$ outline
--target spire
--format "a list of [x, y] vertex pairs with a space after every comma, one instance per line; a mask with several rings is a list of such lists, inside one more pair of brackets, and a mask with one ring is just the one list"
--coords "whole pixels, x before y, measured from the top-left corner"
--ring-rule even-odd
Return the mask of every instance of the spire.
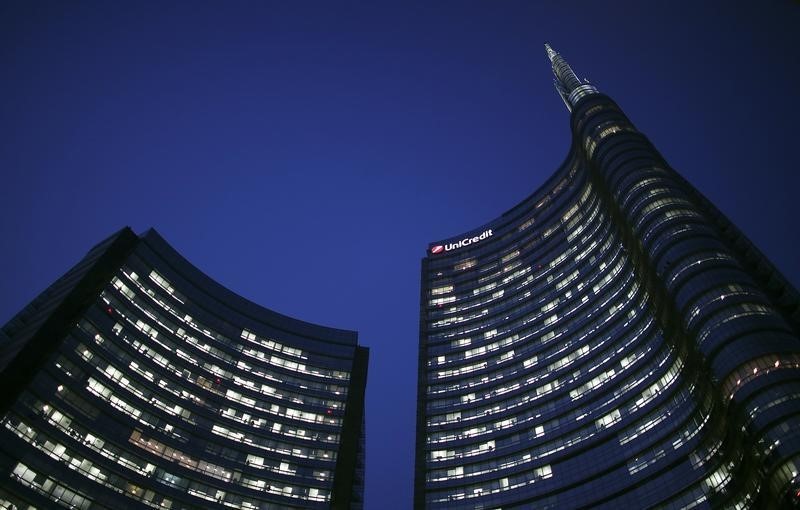
[[597, 93], [597, 89], [586, 81], [582, 83], [564, 58], [549, 45], [549, 43], [545, 43], [546, 54], [551, 62], [553, 72], [555, 76], [554, 83], [556, 89], [570, 112], [579, 99], [586, 95], [590, 94]]
[[553, 50], [549, 43], [545, 43], [545, 47], [548, 57], [552, 63], [554, 59], [554, 58], [559, 54]]

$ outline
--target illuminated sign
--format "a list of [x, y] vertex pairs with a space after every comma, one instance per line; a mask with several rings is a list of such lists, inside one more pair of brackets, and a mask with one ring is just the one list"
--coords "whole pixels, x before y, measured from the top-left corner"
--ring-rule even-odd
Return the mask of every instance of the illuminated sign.
[[449, 243], [442, 245], [436, 245], [430, 248], [430, 254], [439, 254], [445, 252], [450, 251], [471, 245], [481, 241], [493, 235], [492, 229], [487, 229], [478, 236], [466, 238], [454, 243]]

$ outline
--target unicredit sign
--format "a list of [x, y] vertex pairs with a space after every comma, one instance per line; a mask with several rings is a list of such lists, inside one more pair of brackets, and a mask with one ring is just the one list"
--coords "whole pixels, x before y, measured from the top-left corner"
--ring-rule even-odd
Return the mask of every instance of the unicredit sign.
[[449, 243], [442, 245], [436, 245], [430, 248], [430, 254], [438, 254], [468, 246], [479, 242], [493, 235], [492, 229], [487, 229], [478, 236], [466, 238], [454, 243]]

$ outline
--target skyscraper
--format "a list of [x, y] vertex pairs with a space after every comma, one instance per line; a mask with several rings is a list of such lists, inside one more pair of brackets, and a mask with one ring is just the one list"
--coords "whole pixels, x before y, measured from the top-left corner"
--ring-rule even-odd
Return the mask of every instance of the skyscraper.
[[431, 244], [422, 265], [415, 491], [416, 508], [558, 508], [597, 507], [640, 508], [658, 506], [669, 508], [796, 508], [800, 499], [800, 295], [738, 229], [671, 167], [610, 98], [577, 77], [562, 56], [545, 44], [555, 77], [555, 87], [570, 112], [572, 144], [567, 158], [543, 186], [497, 219], [457, 237]]
[[233, 294], [197, 270], [152, 230], [139, 237], [127, 228], [102, 242], [0, 330], [0, 371], [4, 388], [0, 397], [0, 499], [3, 508], [230, 508], [253, 509], [302, 508], [361, 508], [363, 503], [364, 445], [364, 404], [368, 351], [358, 345], [356, 332], [321, 327], [277, 314]]

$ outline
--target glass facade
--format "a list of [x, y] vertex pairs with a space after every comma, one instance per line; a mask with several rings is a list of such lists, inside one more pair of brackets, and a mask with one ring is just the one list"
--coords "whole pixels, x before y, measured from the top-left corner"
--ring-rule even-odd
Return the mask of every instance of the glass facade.
[[794, 508], [799, 501], [800, 435], [800, 300], [796, 291], [720, 212], [672, 169], [611, 99], [577, 78], [564, 59], [548, 46], [558, 91], [571, 113], [573, 143], [566, 161], [538, 191], [499, 218], [464, 235], [432, 244], [422, 264], [422, 276], [415, 491], [416, 508], [719, 508]]
[[100, 245], [3, 328], [3, 376], [11, 385], [4, 388], [0, 426], [0, 503], [21, 508], [231, 508], [250, 509], [295, 508], [361, 508], [363, 499], [364, 421], [363, 410], [368, 350], [358, 345], [356, 333], [313, 325], [273, 313], [227, 291], [194, 268], [152, 230], [139, 238], [127, 228]]

